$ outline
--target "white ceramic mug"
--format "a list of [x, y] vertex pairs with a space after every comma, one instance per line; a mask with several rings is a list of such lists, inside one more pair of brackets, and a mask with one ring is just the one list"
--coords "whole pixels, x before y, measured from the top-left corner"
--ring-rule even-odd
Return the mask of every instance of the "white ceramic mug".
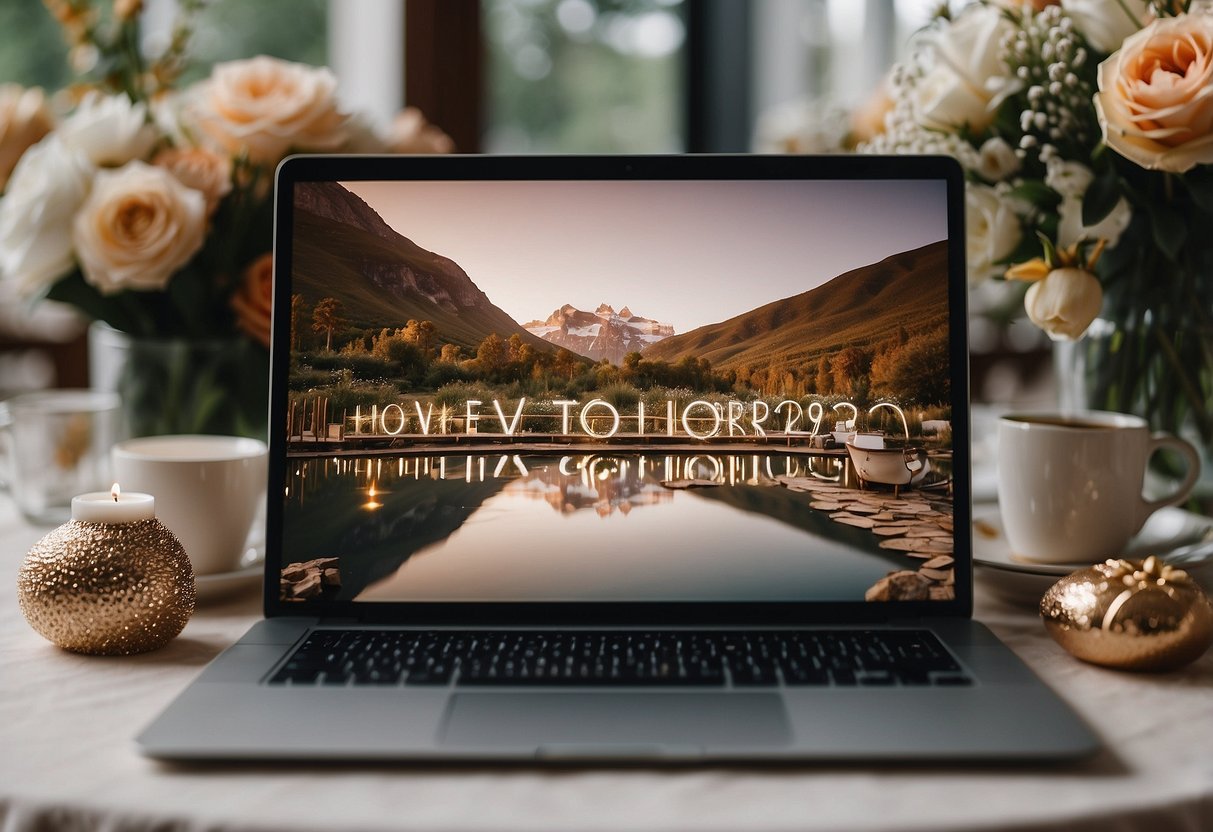
[[198, 576], [233, 571], [239, 566], [265, 496], [267, 481], [267, 447], [262, 441], [247, 438], [228, 436], [181, 435], [137, 438], [118, 443], [112, 450], [114, 477], [124, 490], [146, 492], [155, 496], [157, 516], [180, 540]]
[[[1147, 423], [1138, 417], [1116, 413], [1090, 411], [1072, 414], [1048, 413], [1006, 415], [1000, 419], [998, 458], [999, 502], [1004, 529], [1013, 554], [1024, 559], [1057, 563], [1090, 563], [1122, 555], [1126, 545], [1153, 512], [1186, 499], [1199, 475], [1200, 463], [1196, 449], [1188, 442], [1166, 434], [1150, 432]], [[1186, 459], [1187, 471], [1182, 481], [1170, 495], [1153, 501], [1143, 498], [1142, 490], [1149, 460], [1157, 450], [1171, 449]]]

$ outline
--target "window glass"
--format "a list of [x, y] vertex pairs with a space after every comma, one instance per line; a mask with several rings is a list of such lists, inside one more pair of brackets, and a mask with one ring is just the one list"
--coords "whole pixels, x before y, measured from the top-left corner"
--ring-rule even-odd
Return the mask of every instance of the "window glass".
[[485, 149], [490, 152], [676, 152], [683, 149], [683, 55], [687, 29], [679, 0], [483, 0], [484, 28], [487, 52]]
[[[191, 67], [183, 81], [188, 82], [206, 76], [215, 62], [264, 54], [317, 65], [327, 62], [327, 0], [211, 0], [198, 16], [190, 52]], [[62, 31], [50, 13], [40, 2], [0, 2], [0, 32], [20, 33], [19, 37], [0, 37], [0, 81], [57, 90], [70, 82], [72, 76]], [[143, 21], [143, 48], [146, 54], [158, 52], [170, 37], [178, 9], [175, 0], [147, 0]]]

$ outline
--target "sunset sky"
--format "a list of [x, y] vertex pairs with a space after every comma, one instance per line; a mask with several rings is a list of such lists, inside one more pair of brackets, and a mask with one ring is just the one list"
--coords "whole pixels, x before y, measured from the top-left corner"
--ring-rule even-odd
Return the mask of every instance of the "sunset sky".
[[888, 255], [947, 238], [945, 184], [937, 181], [815, 181], [599, 182], [352, 182], [341, 183], [368, 203], [390, 226], [419, 245], [456, 261], [490, 300], [521, 323], [545, 318], [565, 302], [592, 312], [601, 302], [673, 325], [678, 333], [727, 319], [777, 299], [800, 294], [848, 270], [878, 261]]

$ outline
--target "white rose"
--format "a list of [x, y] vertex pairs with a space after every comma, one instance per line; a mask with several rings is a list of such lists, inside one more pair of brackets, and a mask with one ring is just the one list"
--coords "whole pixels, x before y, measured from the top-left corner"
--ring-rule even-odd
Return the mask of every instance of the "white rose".
[[203, 244], [206, 218], [206, 201], [203, 194], [182, 184], [166, 169], [135, 161], [119, 169], [98, 171], [91, 193], [77, 215], [73, 228], [73, 240], [85, 279], [103, 294], [112, 294], [126, 289], [159, 290], [164, 288], [174, 273], [188, 262]]
[[0, 276], [15, 282], [18, 293], [28, 298], [37, 296], [70, 271], [73, 265], [71, 234], [73, 216], [87, 196], [95, 169], [84, 155], [68, 149], [55, 133], [28, 149], [16, 166], [7, 193], [0, 201]]
[[53, 121], [42, 90], [38, 88], [27, 89], [15, 84], [2, 84], [0, 88], [0, 192], [4, 188], [18, 161], [28, 148], [43, 138], [53, 128]]
[[993, 119], [993, 102], [996, 94], [1007, 81], [1006, 69], [1000, 58], [1002, 39], [1014, 31], [1014, 27], [998, 9], [990, 6], [970, 6], [949, 25], [928, 37], [935, 64], [916, 85], [912, 96], [916, 120], [924, 127], [952, 132], [967, 124], [975, 133], [985, 129]]
[[1089, 272], [1076, 268], [1060, 268], [1052, 271], [1045, 277], [1030, 286], [1024, 298], [1025, 308], [1030, 319], [1054, 340], [1078, 340], [1100, 311], [1102, 303], [1102, 290], [1098, 280]]
[[1045, 185], [1064, 197], [1076, 197], [1081, 199], [1093, 179], [1094, 175], [1090, 169], [1078, 162], [1065, 161], [1055, 155], [1046, 162]]
[[155, 128], [148, 122], [145, 104], [133, 102], [124, 95], [102, 96], [96, 93], [90, 93], [56, 131], [68, 148], [81, 152], [94, 164], [100, 166], [121, 166], [134, 159], [141, 159], [149, 153], [157, 138]]
[[976, 282], [1002, 273], [1006, 268], [998, 263], [1012, 254], [1023, 236], [1020, 221], [1011, 203], [991, 187], [971, 183], [966, 185], [965, 193], [966, 209], [966, 257], [970, 282]]
[[1066, 196], [1059, 205], [1058, 245], [1067, 248], [1085, 239], [1090, 240], [1106, 239], [1109, 248], [1115, 248], [1121, 235], [1128, 226], [1132, 217], [1132, 209], [1122, 196], [1107, 216], [1093, 226], [1084, 226], [1082, 222], [1082, 201], [1080, 197]]
[[1078, 29], [1090, 44], [1102, 52], [1109, 53], [1116, 51], [1127, 37], [1140, 29], [1150, 18], [1147, 0], [1061, 0], [1061, 6], [1077, 25]]
[[1021, 166], [1021, 161], [1016, 155], [1013, 148], [1003, 139], [999, 137], [989, 139], [982, 144], [979, 150], [977, 172], [989, 181], [1002, 181], [1018, 171]]
[[185, 117], [232, 157], [246, 151], [252, 162], [269, 165], [276, 164], [292, 149], [312, 151], [336, 151], [347, 141], [346, 116], [338, 110], [336, 99], [337, 80], [329, 70], [262, 56], [250, 59], [233, 61], [216, 65], [210, 78], [195, 87]]

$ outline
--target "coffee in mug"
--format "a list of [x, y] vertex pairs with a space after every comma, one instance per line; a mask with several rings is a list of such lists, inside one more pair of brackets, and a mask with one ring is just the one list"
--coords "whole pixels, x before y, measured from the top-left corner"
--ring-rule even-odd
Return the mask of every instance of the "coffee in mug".
[[[1122, 555], [1130, 538], [1139, 531], [1149, 516], [1159, 509], [1185, 500], [1199, 476], [1200, 461], [1196, 450], [1189, 442], [1163, 433], [1151, 433], [1146, 422], [1135, 416], [1110, 412], [1088, 411], [1070, 414], [1056, 413], [1012, 414], [1001, 417], [999, 425], [998, 469], [999, 501], [1004, 530], [1013, 555], [1029, 560], [1059, 563], [1090, 563]], [[1186, 458], [1186, 474], [1174, 492], [1160, 499], [1147, 501], [1142, 492], [1147, 467], [1153, 454], [1166, 447]]]

